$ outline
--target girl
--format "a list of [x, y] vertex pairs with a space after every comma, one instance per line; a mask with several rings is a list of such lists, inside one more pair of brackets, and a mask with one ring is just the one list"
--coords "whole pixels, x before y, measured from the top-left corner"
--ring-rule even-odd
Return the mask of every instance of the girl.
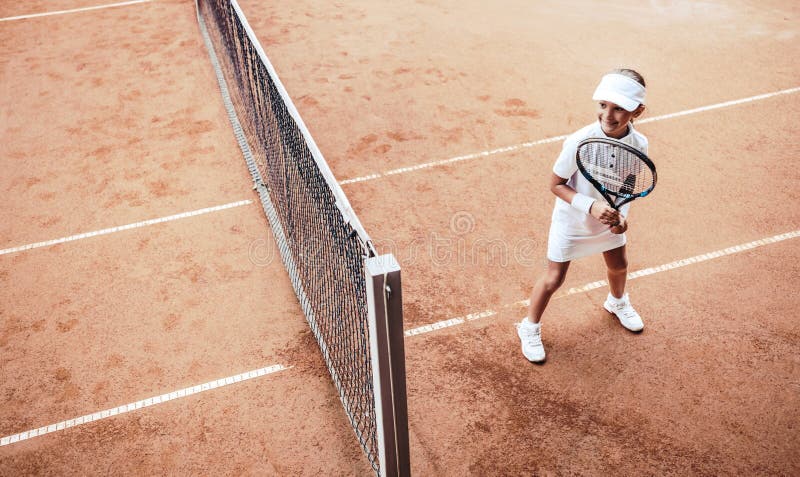
[[548, 264], [545, 272], [536, 283], [531, 294], [528, 314], [517, 327], [524, 355], [530, 362], [544, 362], [545, 352], [541, 339], [541, 317], [551, 297], [563, 282], [571, 260], [602, 252], [606, 264], [610, 292], [604, 304], [605, 309], [616, 316], [624, 327], [636, 333], [644, 328], [641, 318], [631, 305], [625, 289], [627, 275], [626, 240], [625, 232], [628, 228], [627, 218], [630, 202], [618, 211], [611, 207], [578, 170], [575, 157], [577, 146], [582, 140], [592, 137], [611, 137], [629, 144], [647, 154], [647, 139], [633, 128], [633, 120], [639, 117], [645, 109], [645, 81], [638, 72], [628, 69], [617, 69], [603, 76], [593, 95], [593, 100], [597, 101], [597, 122], [581, 129], [568, 137], [554, 166], [549, 188], [556, 196], [548, 242]]

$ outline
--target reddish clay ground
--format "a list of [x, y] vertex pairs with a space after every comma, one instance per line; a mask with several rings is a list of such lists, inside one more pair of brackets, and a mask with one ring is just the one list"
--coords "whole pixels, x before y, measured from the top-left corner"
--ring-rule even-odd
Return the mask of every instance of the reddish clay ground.
[[[344, 189], [381, 250], [394, 252], [403, 266], [406, 329], [485, 310], [500, 310], [493, 317], [406, 339], [412, 468], [415, 475], [792, 475], [800, 473], [800, 372], [797, 286], [800, 254], [794, 239], [637, 279], [628, 288], [647, 324], [641, 335], [627, 333], [601, 309], [605, 289], [559, 296], [544, 315], [548, 363], [535, 367], [522, 358], [513, 325], [543, 262], [553, 197], [544, 187], [559, 146], [557, 142], [348, 185]], [[0, 448], [0, 475], [366, 475], [370, 473], [279, 261], [253, 263], [254, 243], [276, 256], [260, 206], [253, 205], [0, 257], [0, 437], [269, 365], [293, 365], [292, 369]], [[592, 120], [591, 90], [602, 72], [621, 64], [642, 70], [648, 80], [647, 118], [799, 86], [797, 26], [800, 9], [794, 2], [632, 2], [602, 9], [593, 2], [398, 2], [243, 2], [243, 7], [336, 176], [343, 180], [569, 133]], [[147, 4], [0, 23], [1, 188], [7, 201], [0, 223], [0, 249], [256, 197], [222, 107], [190, 0]], [[795, 93], [642, 125], [660, 172], [655, 195], [634, 204], [629, 235], [630, 267], [633, 271], [800, 229], [800, 199], [797, 194], [800, 97]], [[603, 262], [597, 257], [574, 262], [563, 290], [604, 278]], [[93, 5], [65, 1], [0, 4], [1, 17]]]

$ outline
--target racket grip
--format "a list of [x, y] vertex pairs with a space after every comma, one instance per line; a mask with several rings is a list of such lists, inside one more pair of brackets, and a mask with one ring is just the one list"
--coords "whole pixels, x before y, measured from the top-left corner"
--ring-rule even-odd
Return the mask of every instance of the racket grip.
[[595, 199], [580, 193], [576, 193], [572, 200], [570, 204], [572, 207], [585, 213], [589, 215], [592, 204], [595, 202]]

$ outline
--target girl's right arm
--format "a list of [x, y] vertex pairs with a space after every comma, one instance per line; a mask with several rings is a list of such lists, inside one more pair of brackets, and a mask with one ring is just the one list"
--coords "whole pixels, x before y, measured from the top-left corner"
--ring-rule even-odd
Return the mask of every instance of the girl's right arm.
[[[592, 205], [589, 212], [596, 219], [602, 223], [611, 226], [618, 224], [620, 220], [619, 212], [611, 207], [604, 201], [600, 201], [596, 200]], [[573, 188], [567, 185], [567, 180], [553, 173], [551, 177], [550, 186], [551, 191], [558, 197], [570, 204], [577, 193]]]

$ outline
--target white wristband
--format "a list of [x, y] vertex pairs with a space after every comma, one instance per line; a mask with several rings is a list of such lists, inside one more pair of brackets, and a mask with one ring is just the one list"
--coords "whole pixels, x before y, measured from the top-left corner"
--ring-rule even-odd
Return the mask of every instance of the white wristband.
[[572, 207], [585, 213], [589, 214], [592, 205], [596, 200], [580, 193], [576, 193], [571, 202]]

